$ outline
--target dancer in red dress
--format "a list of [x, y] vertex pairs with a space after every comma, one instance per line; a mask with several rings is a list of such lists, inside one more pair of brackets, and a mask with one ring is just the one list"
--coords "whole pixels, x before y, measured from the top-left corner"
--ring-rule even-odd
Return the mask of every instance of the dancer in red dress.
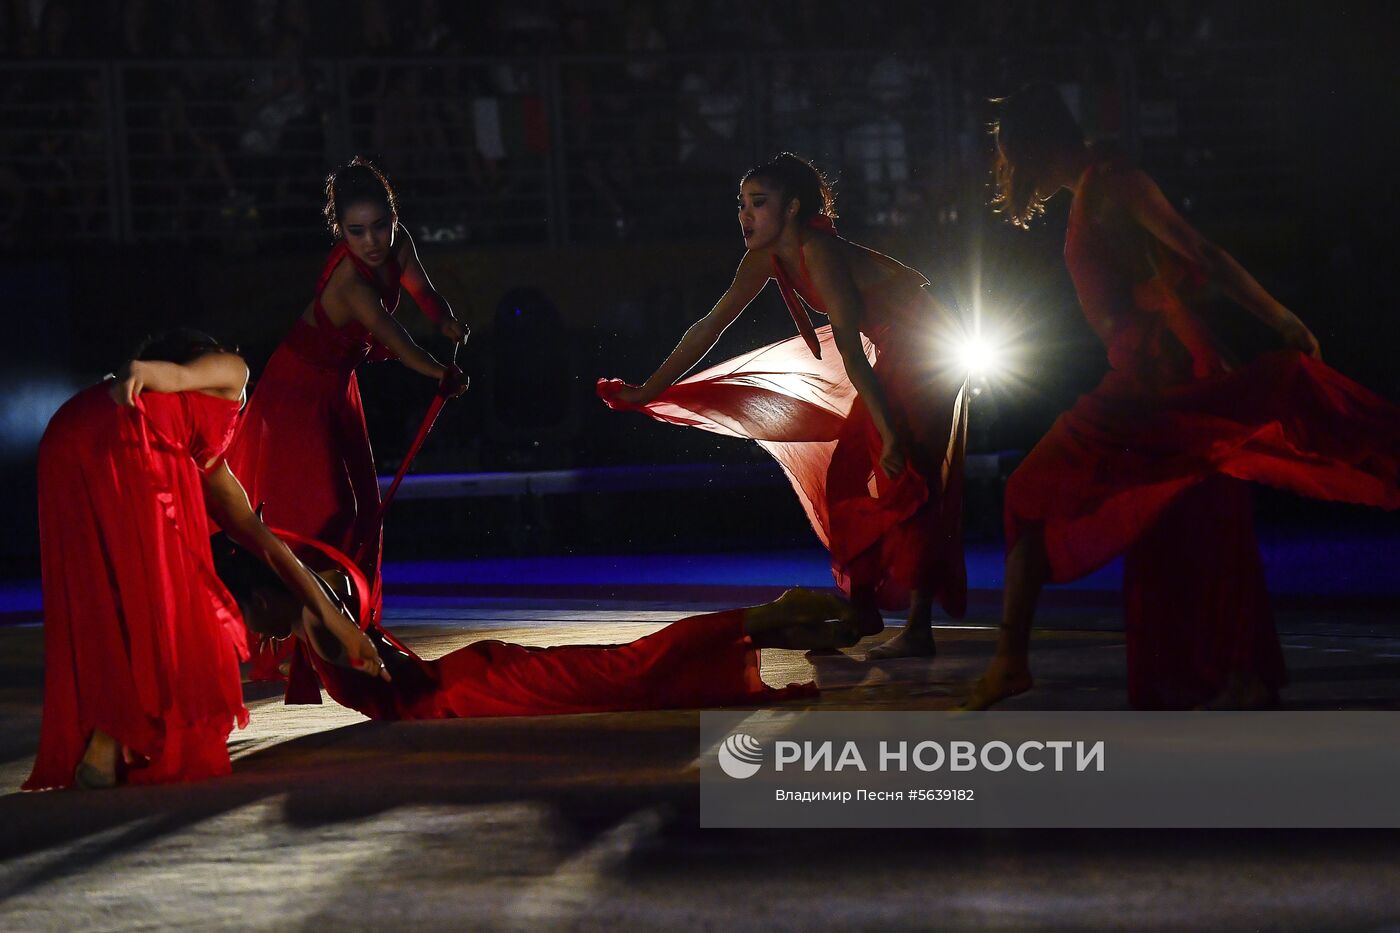
[[468, 333], [426, 277], [410, 237], [398, 223], [397, 202], [389, 182], [370, 162], [357, 158], [328, 177], [325, 213], [336, 243], [322, 271], [313, 300], [268, 363], [252, 397], [227, 459], [255, 503], [265, 504], [267, 523], [329, 543], [352, 555], [364, 542], [371, 542], [361, 566], [372, 581], [380, 566], [379, 528], [374, 527], [379, 499], [377, 478], [354, 368], [369, 359], [396, 357], [409, 369], [440, 382], [457, 378], [456, 372], [421, 349], [394, 316], [403, 287], [449, 340], [464, 341]]
[[[622, 645], [529, 647], [492, 640], [477, 641], [434, 660], [424, 660], [376, 623], [367, 629], [390, 676], [378, 681], [354, 675], [329, 651], [309, 655], [322, 685], [334, 700], [375, 720], [519, 716], [764, 704], [817, 694], [814, 684], [793, 684], [779, 690], [766, 686], [759, 675], [761, 648], [832, 649], [853, 644], [859, 637], [850, 605], [833, 595], [791, 589], [771, 604], [683, 618], [652, 634]], [[303, 611], [268, 570], [227, 544], [220, 544], [215, 560], [218, 571], [243, 610], [251, 628], [267, 631], [288, 630]], [[317, 567], [351, 605], [362, 605], [368, 582], [349, 559], [319, 545], [302, 553], [308, 564]]]
[[[372, 164], [358, 157], [328, 177], [325, 214], [336, 243], [321, 274], [313, 300], [269, 362], [257, 386], [229, 452], [228, 461], [254, 503], [265, 505], [265, 519], [273, 526], [328, 543], [351, 555], [363, 552], [361, 567], [372, 581], [378, 581], [381, 559], [381, 529], [376, 525], [380, 490], [354, 369], [368, 359], [397, 357], [405, 366], [440, 383], [449, 393], [466, 390], [456, 367], [444, 366], [419, 347], [394, 317], [403, 287], [449, 340], [464, 341], [468, 333], [430, 283], [419, 262], [411, 238], [398, 223], [397, 204], [391, 185]], [[264, 645], [254, 664], [254, 679], [274, 679], [287, 651], [273, 652]]]
[[[966, 577], [961, 538], [962, 479], [967, 422], [965, 374], [941, 363], [939, 346], [949, 346], [956, 321], [933, 300], [922, 274], [835, 234], [833, 194], [813, 165], [787, 152], [745, 174], [739, 193], [739, 218], [747, 250], [731, 286], [708, 314], [690, 328], [674, 351], [640, 388], [609, 380], [599, 382], [599, 392], [612, 407], [641, 410], [657, 419], [757, 441], [781, 463], [822, 542], [830, 548], [835, 579], [850, 595], [866, 635], [882, 629], [878, 608], [909, 608], [908, 622], [899, 636], [869, 652], [872, 658], [935, 654], [931, 623], [935, 599], [953, 616], [962, 616], [966, 601]], [[801, 334], [682, 379], [772, 278], [776, 281]], [[830, 325], [814, 331], [802, 303], [829, 316]]]
[[246, 725], [238, 663], [246, 653], [242, 618], [212, 569], [206, 518], [206, 502], [217, 521], [252, 553], [258, 555], [308, 609], [307, 623], [327, 629], [352, 663], [377, 674], [382, 666], [373, 646], [322, 592], [309, 571], [259, 522], [221, 456], [237, 419], [248, 371], [242, 360], [203, 335], [180, 331], [149, 343], [116, 379], [80, 392], [55, 414], [40, 445], [38, 489], [45, 624], [45, 698], [39, 752], [25, 790], [116, 784], [122, 760], [132, 784], [192, 780], [229, 772], [226, 738], [234, 724]]
[[[1176, 212], [1149, 177], [1112, 152], [1091, 148], [1054, 88], [1037, 84], [1004, 100], [997, 130], [997, 202], [1013, 223], [1026, 227], [1054, 193], [1067, 188], [1073, 195], [1064, 254], [1087, 320], [1106, 345], [1111, 369], [1101, 384], [1064, 413], [1009, 480], [1005, 505], [1008, 550], [1004, 612], [996, 655], [964, 705], [980, 709], [1030, 688], [1029, 633], [1041, 585], [1078, 578], [1125, 552], [1131, 694], [1142, 706], [1199, 703], [1235, 706], [1267, 705], [1284, 674], [1267, 602], [1244, 479], [1318, 498], [1394, 508], [1400, 505], [1400, 409], [1321, 363], [1317, 341], [1309, 330], [1220, 248], [1207, 241]], [[1221, 348], [1198, 309], [1210, 294], [1221, 294], [1268, 325], [1286, 347], [1237, 365]]]

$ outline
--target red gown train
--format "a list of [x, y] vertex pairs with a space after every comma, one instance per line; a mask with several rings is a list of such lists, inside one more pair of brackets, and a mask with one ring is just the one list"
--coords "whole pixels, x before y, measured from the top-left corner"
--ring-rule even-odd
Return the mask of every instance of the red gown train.
[[1270, 352], [1228, 372], [1194, 306], [1201, 275], [1168, 255], [1156, 256], [1156, 272], [1137, 282], [1127, 270], [1147, 260], [1145, 245], [1114, 237], [1094, 222], [1089, 210], [1103, 173], [1122, 170], [1118, 159], [1107, 156], [1089, 166], [1071, 210], [1064, 254], [1087, 320], [1105, 339], [1111, 369], [1099, 385], [1064, 412], [1013, 475], [1006, 490], [1005, 521], [1009, 548], [1031, 527], [1042, 527], [1052, 582], [1072, 581], [1124, 553], [1130, 697], [1141, 706], [1191, 706], [1219, 691], [1228, 672], [1256, 673], [1274, 690], [1283, 682], [1283, 666], [1267, 598], [1247, 490], [1239, 480], [1261, 482], [1311, 497], [1391, 508], [1400, 507], [1400, 409], [1321, 363], [1294, 351]]
[[[967, 424], [967, 397], [961, 378], [952, 380], [939, 361], [938, 342], [955, 323], [934, 301], [921, 274], [878, 253], [867, 251], [889, 274], [863, 293], [862, 335], [897, 431], [906, 444], [907, 469], [891, 481], [878, 466], [882, 443], [866, 407], [851, 384], [829, 326], [746, 353], [679, 381], [642, 409], [654, 419], [756, 441], [780, 463], [819, 538], [831, 551], [834, 579], [844, 591], [875, 591], [880, 608], [904, 608], [915, 589], [940, 600], [948, 614], [961, 617], [966, 607], [966, 575], [962, 544], [962, 490]], [[825, 304], [812, 285], [804, 260], [795, 283], [775, 259], [774, 275], [795, 319], [805, 325], [806, 313], [798, 303], [798, 293], [814, 309], [824, 312]], [[610, 403], [623, 383], [611, 379], [598, 383], [599, 394]]]
[[230, 771], [226, 740], [234, 724], [247, 725], [238, 665], [246, 653], [243, 624], [233, 600], [213, 572], [200, 470], [224, 450], [236, 422], [239, 404], [200, 393], [143, 394], [137, 409], [119, 406], [109, 397], [107, 384], [80, 392], [54, 415], [39, 446], [38, 493], [44, 614], [45, 696], [38, 756], [25, 790], [69, 787], [93, 729], [105, 731], [128, 751], [128, 783], [139, 784], [200, 779]]

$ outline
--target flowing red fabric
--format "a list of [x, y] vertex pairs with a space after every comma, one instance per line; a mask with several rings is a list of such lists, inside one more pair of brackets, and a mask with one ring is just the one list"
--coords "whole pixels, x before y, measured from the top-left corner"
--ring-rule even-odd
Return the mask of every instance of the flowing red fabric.
[[[966, 607], [966, 576], [961, 537], [962, 488], [967, 426], [967, 395], [962, 374], [952, 375], [942, 366], [940, 348], [953, 338], [957, 322], [932, 299], [921, 274], [879, 253], [854, 246], [879, 263], [888, 274], [862, 293], [863, 314], [860, 326], [868, 356], [906, 450], [907, 468], [892, 480], [878, 467], [883, 442], [847, 375], [830, 326], [815, 329], [816, 351], [800, 335], [747, 353], [682, 379], [640, 410], [658, 420], [756, 441], [780, 463], [818, 536], [831, 552], [834, 579], [845, 592], [873, 591], [881, 608], [903, 608], [916, 589], [940, 600], [948, 614], [961, 617]], [[819, 312], [826, 308], [807, 276], [805, 261], [796, 278], [783, 275], [785, 300], [802, 300]], [[615, 396], [624, 384], [618, 380], [599, 380], [597, 392], [612, 408], [627, 408]], [[791, 308], [795, 320], [806, 319], [806, 310]]]
[[[361, 568], [378, 593], [381, 558], [378, 481], [355, 372], [357, 365], [383, 352], [361, 324], [354, 322], [336, 329], [322, 308], [321, 295], [335, 269], [348, 258], [362, 277], [378, 289], [384, 309], [391, 314], [398, 308], [401, 271], [395, 259], [389, 259], [387, 283], [382, 285], [342, 242], [333, 249], [320, 275], [313, 304], [314, 325], [300, 319], [269, 361], [257, 385], [228, 454], [229, 466], [248, 492], [252, 503], [265, 505], [265, 521], [353, 554], [365, 543]], [[261, 649], [254, 664], [253, 679], [278, 679], [277, 665], [289, 649], [280, 653]]]
[[[1097, 332], [1105, 335], [1111, 369], [1100, 384], [1062, 415], [1014, 473], [1006, 490], [1005, 515], [1008, 548], [1030, 527], [1042, 527], [1053, 582], [1071, 581], [1127, 552], [1126, 604], [1130, 662], [1130, 693], [1158, 706], [1156, 698], [1219, 687], [1229, 669], [1260, 671], [1280, 682], [1282, 673], [1245, 491], [1215, 482], [1192, 497], [1185, 495], [1215, 476], [1261, 482], [1311, 497], [1391, 508], [1400, 507], [1400, 409], [1326, 366], [1297, 352], [1271, 352], [1227, 373], [1194, 306], [1198, 271], [1158, 256], [1155, 275], [1136, 283], [1127, 270], [1144, 259], [1126, 254], [1130, 246], [1095, 224], [1090, 209], [1107, 174], [1125, 169], [1117, 158], [1103, 158], [1088, 167], [1071, 210], [1065, 255], [1085, 316]], [[1174, 641], [1191, 642], [1174, 653], [1160, 647]]]
[[45, 699], [38, 755], [25, 790], [67, 787], [95, 728], [115, 737], [132, 763], [126, 779], [134, 784], [192, 780], [229, 773], [226, 742], [233, 725], [247, 725], [238, 665], [246, 653], [243, 622], [234, 602], [213, 571], [200, 471], [222, 452], [235, 426], [239, 404], [196, 392], [141, 395], [138, 409], [116, 405], [104, 384], [84, 390], [59, 409], [48, 426], [39, 448], [38, 491], [45, 636]]

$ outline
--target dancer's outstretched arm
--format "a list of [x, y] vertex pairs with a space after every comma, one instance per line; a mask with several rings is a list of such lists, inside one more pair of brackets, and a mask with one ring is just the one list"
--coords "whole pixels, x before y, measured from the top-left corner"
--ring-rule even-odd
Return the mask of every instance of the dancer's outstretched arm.
[[732, 284], [709, 312], [689, 328], [678, 345], [649, 379], [640, 387], [627, 386], [615, 395], [621, 402], [631, 405], [643, 405], [653, 400], [697, 364], [714, 345], [727, 327], [736, 319], [758, 294], [771, 276], [771, 267], [766, 256], [750, 251], [741, 260]]
[[806, 247], [807, 266], [814, 286], [825, 301], [836, 345], [841, 355], [846, 372], [868, 411], [883, 443], [880, 466], [891, 479], [903, 471], [905, 463], [903, 446], [894, 429], [885, 397], [866, 355], [859, 330], [863, 304], [839, 240], [833, 237], [815, 237]]
[[269, 566], [323, 627], [342, 643], [353, 665], [371, 675], [390, 679], [372, 643], [327, 595], [314, 575], [266, 525], [250, 506], [246, 493], [225, 461], [203, 475], [207, 509], [218, 525], [239, 545]]
[[1139, 169], [1114, 175], [1107, 180], [1109, 196], [1125, 207], [1134, 220], [1168, 248], [1196, 264], [1223, 294], [1279, 333], [1289, 346], [1317, 359], [1321, 358], [1320, 347], [1314, 335], [1295, 315], [1268, 292], [1225, 250], [1207, 239], [1179, 214], [1151, 178]]
[[406, 229], [401, 224], [398, 231], [405, 244], [401, 247], [400, 264], [402, 269], [401, 284], [409, 293], [424, 314], [437, 325], [443, 336], [456, 343], [465, 343], [470, 333], [470, 328], [456, 318], [450, 305], [433, 286], [419, 260], [414, 242]]

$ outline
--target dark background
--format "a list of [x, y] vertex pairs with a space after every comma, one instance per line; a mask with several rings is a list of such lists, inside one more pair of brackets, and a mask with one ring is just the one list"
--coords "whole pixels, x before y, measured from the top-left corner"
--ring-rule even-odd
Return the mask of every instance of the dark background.
[[[600, 374], [640, 381], [727, 285], [741, 252], [731, 206], [738, 175], [758, 158], [787, 147], [814, 158], [839, 181], [842, 232], [920, 268], [950, 302], [1016, 338], [1018, 378], [991, 382], [972, 409], [973, 452], [1024, 451], [1105, 366], [1101, 348], [1081, 321], [1061, 258], [1065, 201], [1029, 234], [1000, 224], [987, 208], [989, 99], [1034, 78], [1060, 83], [1093, 136], [1114, 139], [1139, 158], [1184, 213], [1237, 257], [1317, 332], [1329, 363], [1392, 399], [1400, 398], [1400, 368], [1393, 365], [1397, 31], [1390, 3], [704, 3], [68, 2], [6, 3], [0, 16], [0, 284], [7, 338], [0, 343], [1, 514], [10, 573], [34, 574], [33, 449], [46, 416], [73, 390], [117, 366], [141, 335], [183, 322], [241, 345], [256, 373], [309, 298], [329, 240], [318, 214], [323, 173], [357, 151], [376, 159], [400, 188], [402, 215], [440, 289], [476, 333], [463, 358], [475, 388], [447, 411], [419, 461], [422, 471], [503, 470], [667, 463], [763, 463], [756, 446], [608, 412], [591, 395]], [[403, 503], [389, 529], [393, 555], [810, 545], [797, 504], [769, 488], [702, 489], [526, 502]], [[431, 390], [399, 366], [381, 363], [361, 373], [373, 439], [384, 472], [395, 468]], [[788, 335], [790, 326], [775, 294], [764, 293], [710, 359]], [[1369, 526], [1386, 518], [1263, 494], [1266, 519], [1322, 526]], [[968, 518], [974, 534], [996, 534], [996, 488], [974, 491]], [[406, 300], [404, 315], [434, 352], [440, 348]], [[452, 533], [425, 540], [419, 530], [446, 520]]]

